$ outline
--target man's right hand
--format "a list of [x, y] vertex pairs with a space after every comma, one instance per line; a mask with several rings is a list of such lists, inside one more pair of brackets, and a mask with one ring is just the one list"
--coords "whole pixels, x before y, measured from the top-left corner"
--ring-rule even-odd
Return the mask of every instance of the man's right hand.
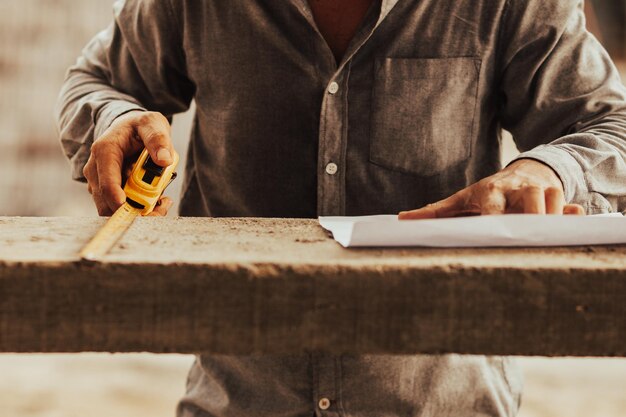
[[[173, 148], [170, 135], [171, 128], [167, 119], [161, 113], [151, 112], [133, 111], [117, 118], [102, 136], [95, 141], [91, 148], [90, 158], [84, 168], [83, 173], [88, 183], [88, 189], [95, 202], [99, 215], [108, 216], [114, 213], [125, 201], [126, 197], [122, 187], [124, 179], [130, 174], [131, 166], [145, 146], [148, 150], [151, 157], [156, 164], [163, 167], [169, 166], [173, 162], [172, 157]], [[166, 200], [164, 206], [172, 203]], [[162, 207], [166, 212], [168, 207]]]

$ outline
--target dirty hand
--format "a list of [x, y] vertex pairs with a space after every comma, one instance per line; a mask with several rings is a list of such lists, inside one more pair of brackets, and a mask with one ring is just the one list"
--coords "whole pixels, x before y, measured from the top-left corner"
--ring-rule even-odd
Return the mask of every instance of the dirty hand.
[[[88, 183], [88, 189], [96, 205], [99, 215], [104, 216], [110, 215], [124, 203], [126, 197], [122, 187], [124, 175], [126, 177], [130, 174], [131, 166], [143, 148], [147, 148], [153, 161], [160, 166], [165, 167], [170, 165], [173, 161], [172, 156], [173, 148], [170, 136], [170, 123], [161, 113], [151, 112], [133, 111], [117, 118], [102, 136], [93, 143], [89, 160], [83, 169], [83, 173]], [[171, 199], [162, 199], [157, 213], [167, 213], [167, 209], [171, 206]]]
[[580, 205], [572, 204], [566, 204], [562, 183], [554, 171], [546, 165], [531, 159], [522, 159], [510, 165], [501, 171], [474, 184], [458, 192], [450, 197], [417, 210], [403, 212], [399, 213], [399, 219], [421, 219], [478, 215], [518, 213], [537, 214], [584, 214], [584, 210]]

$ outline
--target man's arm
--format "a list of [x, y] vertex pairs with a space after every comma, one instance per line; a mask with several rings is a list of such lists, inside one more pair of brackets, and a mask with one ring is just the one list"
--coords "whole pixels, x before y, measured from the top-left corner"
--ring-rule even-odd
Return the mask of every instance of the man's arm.
[[171, 151], [170, 128], [166, 117], [184, 111], [188, 108], [195, 92], [195, 85], [188, 79], [179, 22], [168, 0], [128, 0], [115, 3], [115, 21], [109, 28], [96, 36], [84, 50], [76, 65], [69, 70], [57, 107], [58, 120], [62, 146], [72, 163], [74, 179], [88, 182], [100, 214], [109, 214], [123, 202], [122, 175], [125, 160], [132, 157], [145, 145], [150, 151], [152, 158], [162, 166], [172, 162], [161, 149]]
[[514, 162], [502, 171], [477, 183], [447, 199], [425, 208], [402, 214], [402, 218], [443, 217], [462, 214], [486, 214], [512, 212], [555, 213], [562, 207], [566, 213], [580, 212], [578, 206], [565, 203], [580, 203], [588, 213], [626, 210], [626, 90], [621, 83], [617, 72], [606, 52], [586, 30], [580, 0], [511, 0], [501, 23], [500, 59], [501, 75], [501, 108], [500, 117], [503, 127], [512, 132], [518, 146], [523, 152]]

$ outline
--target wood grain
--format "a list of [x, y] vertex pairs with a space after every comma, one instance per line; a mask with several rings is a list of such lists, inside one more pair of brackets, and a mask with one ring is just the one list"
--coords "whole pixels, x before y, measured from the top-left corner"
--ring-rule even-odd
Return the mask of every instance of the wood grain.
[[103, 263], [91, 264], [78, 261], [77, 252], [103, 222], [99, 218], [0, 218], [0, 352], [75, 352], [82, 351], [135, 352], [293, 353], [317, 349], [334, 353], [456, 353], [560, 356], [626, 356], [626, 246], [535, 249], [370, 249], [348, 250], [339, 247], [313, 220], [239, 219], [139, 219]]

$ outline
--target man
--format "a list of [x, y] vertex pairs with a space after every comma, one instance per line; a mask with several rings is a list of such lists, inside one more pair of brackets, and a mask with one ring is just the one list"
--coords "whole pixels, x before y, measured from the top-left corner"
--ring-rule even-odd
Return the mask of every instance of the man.
[[[402, 219], [516, 212], [561, 214], [600, 213], [624, 209], [626, 190], [626, 93], [607, 54], [585, 29], [581, 3], [575, 0], [281, 0], [192, 1], [188, 0], [129, 0], [115, 4], [115, 24], [92, 41], [68, 76], [60, 101], [60, 128], [63, 145], [74, 166], [73, 178], [87, 181], [100, 215], [109, 215], [125, 200], [121, 186], [126, 162], [145, 145], [159, 165], [170, 164], [172, 148], [167, 117], [186, 109], [195, 98], [197, 109], [188, 157], [180, 214], [186, 216], [250, 216], [305, 217], [403, 212]], [[330, 356], [316, 351], [293, 356], [250, 356], [199, 355], [189, 375], [187, 394], [178, 407], [179, 416], [257, 417], [270, 416], [514, 416], [518, 409], [522, 382], [513, 362], [509, 358], [452, 355], [432, 356]], [[500, 169], [500, 128], [510, 129], [524, 153], [504, 170]], [[156, 211], [164, 216], [171, 202], [166, 200]]]

